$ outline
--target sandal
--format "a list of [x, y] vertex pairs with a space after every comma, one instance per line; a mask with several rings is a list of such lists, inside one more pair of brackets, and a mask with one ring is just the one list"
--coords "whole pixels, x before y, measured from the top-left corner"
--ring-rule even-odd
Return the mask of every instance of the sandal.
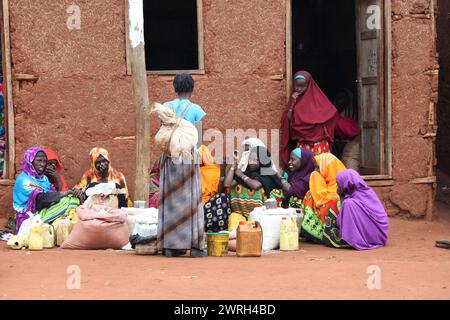
[[203, 257], [207, 256], [207, 253], [201, 250], [196, 248], [192, 248], [190, 251], [190, 256], [193, 257]]
[[450, 249], [450, 241], [448, 240], [438, 240], [440, 241], [436, 241], [436, 247], [447, 249]]

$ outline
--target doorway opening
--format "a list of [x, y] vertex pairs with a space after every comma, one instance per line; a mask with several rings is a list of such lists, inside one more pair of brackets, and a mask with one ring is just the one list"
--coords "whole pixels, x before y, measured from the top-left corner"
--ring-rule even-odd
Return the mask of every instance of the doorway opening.
[[290, 18], [291, 27], [290, 34], [292, 51], [288, 53], [288, 65], [292, 74], [300, 70], [309, 71], [323, 92], [336, 107], [341, 117], [345, 117], [346, 126], [354, 128], [352, 137], [340, 134], [336, 131], [332, 152], [340, 158], [347, 167], [358, 171], [368, 179], [392, 179], [392, 166], [390, 136], [390, 51], [390, 20], [385, 21], [390, 8], [390, 3], [383, 0], [290, 0]]
[[450, 205], [450, 40], [450, 2], [447, 0], [439, 0], [438, 4], [437, 29], [437, 48], [439, 55], [439, 63], [440, 67], [439, 76], [439, 93], [437, 109], [437, 118], [438, 124], [436, 144], [437, 168], [437, 199]]
[[[337, 108], [340, 113], [356, 121], [358, 117], [357, 85], [355, 81], [357, 77], [357, 52], [356, 43], [355, 0], [343, 0], [339, 1], [327, 0], [323, 1], [311, 0], [293, 0], [292, 5], [292, 57], [293, 73], [300, 70], [308, 71], [328, 98]], [[332, 151], [341, 160], [344, 156], [344, 151], [348, 142], [336, 136]]]

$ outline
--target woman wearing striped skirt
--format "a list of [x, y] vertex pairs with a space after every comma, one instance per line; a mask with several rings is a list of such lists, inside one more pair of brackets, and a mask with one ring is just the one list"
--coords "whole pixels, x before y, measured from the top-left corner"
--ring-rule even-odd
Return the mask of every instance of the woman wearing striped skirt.
[[[158, 245], [165, 255], [171, 257], [184, 255], [188, 249], [191, 256], [196, 257], [207, 255], [203, 250], [205, 243], [204, 217], [200, 171], [197, 150], [194, 150], [192, 155], [186, 155], [181, 159], [174, 159], [164, 154], [161, 159], [160, 182], [160, 200], [158, 220]], [[177, 117], [181, 116], [186, 120], [197, 126], [206, 114], [200, 106], [192, 103], [189, 100], [194, 88], [194, 81], [189, 74], [181, 74], [176, 76], [173, 83], [175, 91], [180, 98], [164, 104], [165, 106], [173, 109]]]

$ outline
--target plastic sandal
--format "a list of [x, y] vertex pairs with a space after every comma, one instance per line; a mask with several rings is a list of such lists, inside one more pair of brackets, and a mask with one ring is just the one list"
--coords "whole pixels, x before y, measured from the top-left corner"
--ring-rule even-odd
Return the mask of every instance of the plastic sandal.
[[436, 247], [447, 249], [450, 249], [450, 241], [448, 240], [438, 240], [440, 241], [436, 241]]

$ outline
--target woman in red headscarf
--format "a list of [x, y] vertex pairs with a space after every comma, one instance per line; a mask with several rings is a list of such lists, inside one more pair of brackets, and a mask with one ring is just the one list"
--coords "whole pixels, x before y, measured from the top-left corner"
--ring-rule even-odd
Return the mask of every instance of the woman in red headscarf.
[[310, 150], [316, 155], [323, 153], [330, 152], [332, 143], [334, 139], [335, 126], [338, 112], [334, 105], [332, 104], [313, 79], [310, 73], [303, 71], [299, 71], [294, 76], [294, 81], [293, 92], [286, 108], [282, 115], [281, 128], [281, 140], [280, 151], [281, 159], [286, 167], [289, 160], [289, 156], [291, 151], [296, 148], [305, 148]]
[[58, 191], [65, 191], [69, 189], [62, 173], [62, 165], [57, 153], [49, 149], [45, 149], [45, 153], [47, 156], [48, 162], [45, 174], [53, 185]]

